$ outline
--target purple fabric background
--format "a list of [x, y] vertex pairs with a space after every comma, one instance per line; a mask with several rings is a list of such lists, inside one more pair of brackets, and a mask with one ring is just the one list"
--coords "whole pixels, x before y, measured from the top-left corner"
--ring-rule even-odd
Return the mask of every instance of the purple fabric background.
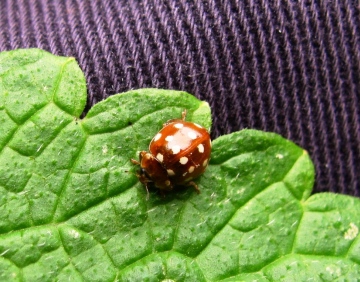
[[85, 73], [88, 85], [88, 99], [87, 110], [94, 104], [110, 95], [136, 88], [153, 87], [185, 90], [210, 103], [214, 120], [212, 138], [244, 128], [253, 128], [276, 132], [290, 139], [309, 151], [317, 170], [315, 191], [331, 191], [360, 196], [360, 9], [358, 0], [310, 1], [253, 0], [177, 1], [149, 0], [145, 1], [130, 0], [126, 1], [102, 0], [83, 1], [79, 0], [0, 0], [0, 51], [22, 48], [38, 47], [59, 55], [74, 56]]

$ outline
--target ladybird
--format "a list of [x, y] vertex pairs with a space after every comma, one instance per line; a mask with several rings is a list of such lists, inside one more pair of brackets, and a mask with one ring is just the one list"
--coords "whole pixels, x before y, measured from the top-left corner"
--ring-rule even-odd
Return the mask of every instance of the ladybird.
[[149, 152], [143, 150], [139, 154], [139, 161], [132, 159], [132, 163], [140, 166], [140, 170], [137, 175], [139, 179], [145, 186], [148, 192], [148, 185], [152, 184], [159, 189], [162, 194], [166, 191], [170, 191], [177, 186], [193, 186], [199, 194], [200, 191], [194, 180], [204, 172], [209, 162], [211, 151], [211, 141], [209, 133], [205, 128], [198, 124], [185, 121], [186, 115], [186, 110], [184, 110], [181, 119], [172, 119], [166, 122], [163, 127], [152, 139], [149, 146]]

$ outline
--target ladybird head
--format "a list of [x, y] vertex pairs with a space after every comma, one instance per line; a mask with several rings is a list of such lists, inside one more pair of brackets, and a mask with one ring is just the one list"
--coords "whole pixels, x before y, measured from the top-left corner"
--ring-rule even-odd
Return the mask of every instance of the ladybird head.
[[146, 185], [149, 183], [153, 183], [158, 188], [162, 190], [172, 190], [173, 187], [166, 171], [158, 160], [150, 153], [142, 150], [139, 154], [140, 162], [140, 176], [139, 178], [142, 183]]

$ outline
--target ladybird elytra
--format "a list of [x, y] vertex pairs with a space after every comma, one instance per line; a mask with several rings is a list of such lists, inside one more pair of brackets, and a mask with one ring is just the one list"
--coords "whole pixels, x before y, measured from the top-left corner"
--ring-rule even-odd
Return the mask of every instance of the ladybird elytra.
[[162, 129], [154, 136], [149, 145], [149, 151], [141, 151], [139, 154], [139, 161], [132, 159], [132, 163], [140, 166], [140, 170], [137, 175], [139, 179], [145, 186], [147, 191], [150, 184], [154, 185], [157, 188], [163, 193], [172, 189], [177, 186], [193, 186], [199, 194], [200, 190], [193, 180], [200, 176], [206, 169], [209, 162], [211, 151], [211, 141], [209, 133], [205, 128], [196, 123], [185, 121], [186, 115], [186, 110], [184, 110], [181, 119], [173, 119], [169, 120], [164, 124]]

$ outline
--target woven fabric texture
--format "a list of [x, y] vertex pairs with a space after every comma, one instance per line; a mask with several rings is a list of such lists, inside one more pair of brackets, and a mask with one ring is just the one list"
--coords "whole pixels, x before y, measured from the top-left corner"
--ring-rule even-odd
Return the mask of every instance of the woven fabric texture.
[[38, 47], [59, 55], [74, 56], [84, 72], [88, 83], [88, 102], [86, 110], [96, 103], [113, 94], [137, 88], [152, 87], [185, 90], [210, 103], [213, 113], [212, 138], [245, 128], [252, 128], [276, 132], [291, 140], [308, 150], [316, 166], [316, 177], [315, 192], [330, 191], [360, 196], [360, 5], [358, 0], [306, 0], [302, 1], [288, 0], [215, 0], [211, 1], [161, 0], [82, 0], [1, 0], [0, 5], [0, 51], [22, 48]]

